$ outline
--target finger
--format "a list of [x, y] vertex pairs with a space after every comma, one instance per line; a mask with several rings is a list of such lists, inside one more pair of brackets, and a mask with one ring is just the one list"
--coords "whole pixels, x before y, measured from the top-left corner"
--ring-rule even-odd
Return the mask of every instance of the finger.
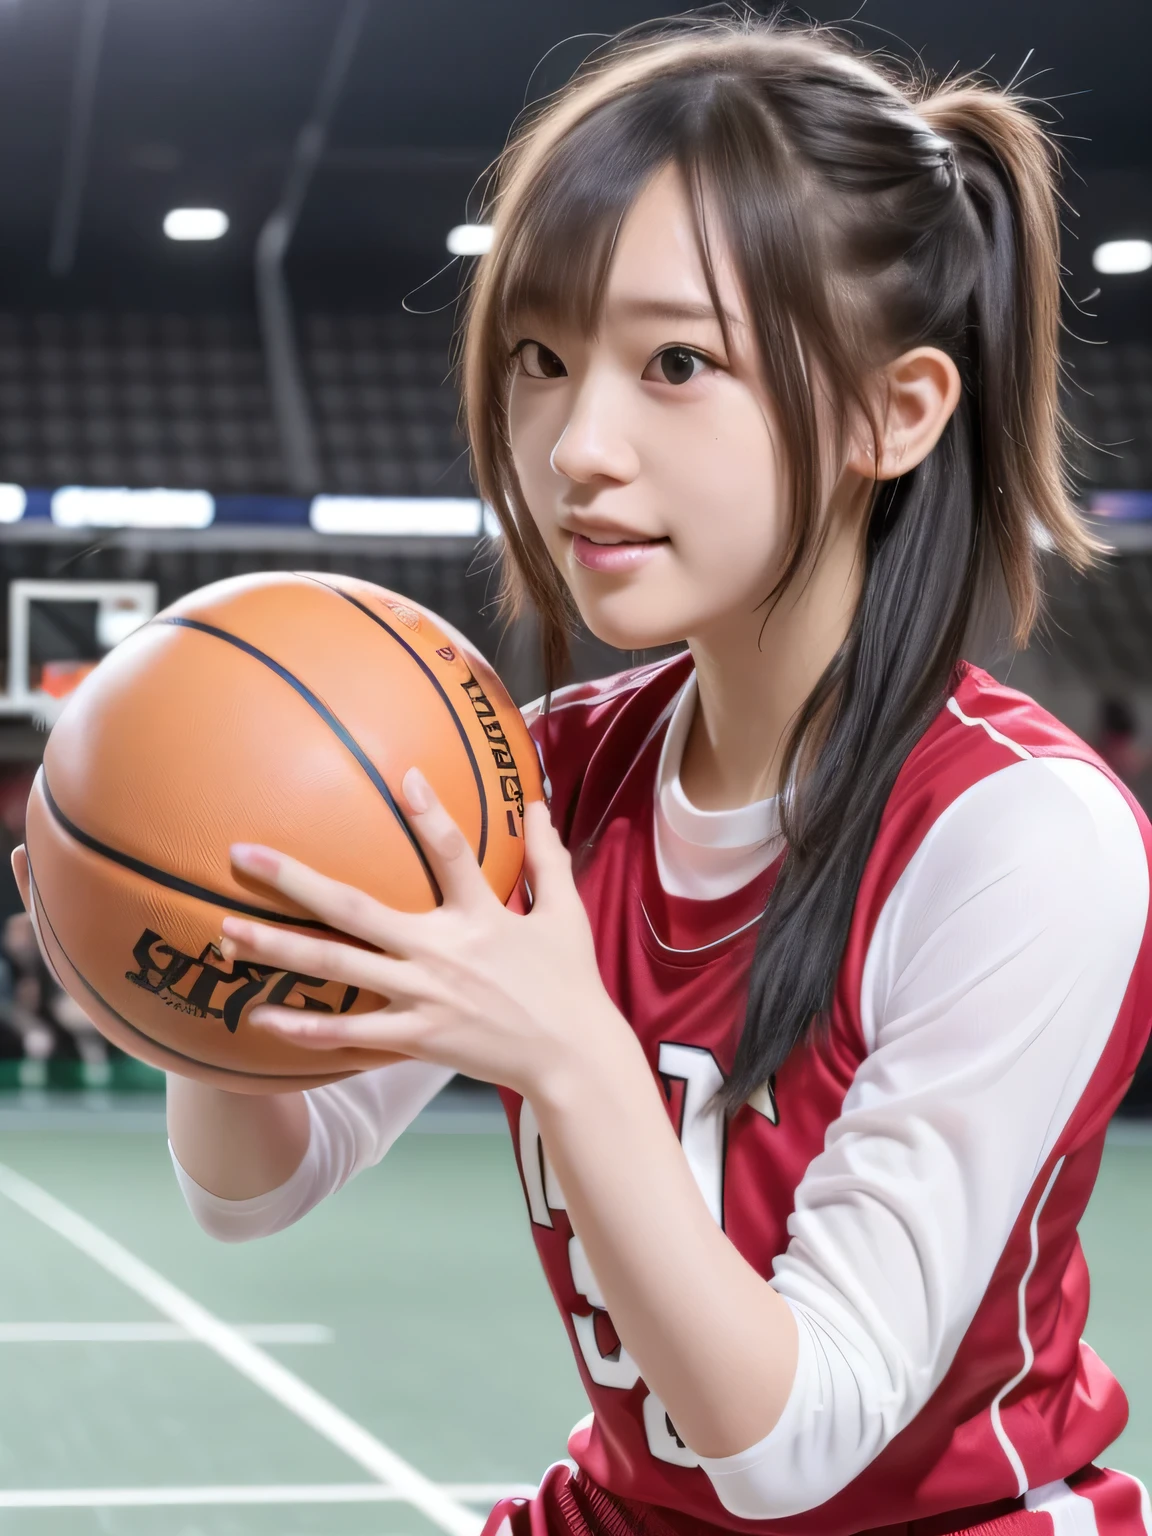
[[397, 991], [404, 990], [410, 963], [334, 939], [322, 939], [227, 915], [222, 922], [223, 936], [220, 947], [225, 958], [266, 964], [283, 971], [312, 976], [391, 996]]
[[11, 856], [11, 865], [24, 907], [30, 914], [32, 907], [30, 889], [29, 867], [25, 847], [21, 844], [14, 849]]
[[248, 1023], [276, 1034], [296, 1045], [315, 1050], [350, 1048], [367, 1051], [393, 1051], [401, 1055], [412, 1055], [412, 1014], [388, 1008], [358, 1015], [335, 1015], [281, 1006], [260, 1005], [248, 1017]]
[[526, 872], [532, 893], [534, 909], [572, 899], [579, 900], [572, 877], [570, 856], [552, 822], [547, 806], [542, 802], [531, 802], [526, 806], [524, 819]]
[[50, 974], [62, 990], [66, 990], [53, 962], [47, 951], [42, 934], [31, 870], [25, 846], [21, 845], [12, 853], [12, 867], [40, 954]]
[[287, 855], [261, 845], [236, 843], [231, 848], [232, 862], [238, 869], [280, 892], [298, 905], [313, 913], [331, 927], [394, 954], [404, 954], [413, 933], [410, 915], [385, 906], [364, 892], [326, 876]]
[[411, 814], [412, 826], [423, 848], [447, 903], [465, 905], [495, 899], [479, 866], [473, 849], [420, 770], [413, 767], [408, 770], [402, 782], [403, 792]]

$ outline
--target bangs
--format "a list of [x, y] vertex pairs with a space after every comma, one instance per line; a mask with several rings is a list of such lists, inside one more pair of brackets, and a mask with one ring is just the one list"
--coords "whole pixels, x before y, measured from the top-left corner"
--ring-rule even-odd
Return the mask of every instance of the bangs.
[[655, 174], [672, 163], [684, 168], [682, 87], [674, 101], [665, 81], [609, 104], [576, 125], [552, 150], [547, 164], [530, 182], [511, 210], [508, 225], [500, 231], [495, 321], [503, 340], [511, 346], [518, 321], [528, 313], [589, 335], [597, 331], [619, 231], [631, 207]]

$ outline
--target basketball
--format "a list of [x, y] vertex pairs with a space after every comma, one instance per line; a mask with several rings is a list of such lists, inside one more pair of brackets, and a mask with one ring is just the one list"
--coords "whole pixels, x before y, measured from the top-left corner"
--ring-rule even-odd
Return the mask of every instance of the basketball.
[[519, 713], [493, 671], [460, 635], [413, 601], [348, 576], [271, 573], [223, 580], [184, 597], [124, 641], [80, 684], [52, 730], [29, 800], [26, 839], [35, 919], [45, 954], [62, 985], [109, 1040], [149, 1064], [250, 1094], [316, 1086], [394, 1058], [344, 1048], [318, 1054], [245, 1023], [252, 1007], [267, 1002], [323, 1011], [358, 1012], [381, 1006], [379, 998], [321, 979], [221, 957], [221, 919], [230, 912], [309, 931], [325, 925], [232, 869], [228, 848], [236, 841], [266, 843], [397, 908], [415, 912], [433, 909], [440, 893], [404, 810], [399, 784], [410, 765], [420, 767], [469, 841], [495, 894], [506, 902], [517, 887], [522, 865], [524, 800], [542, 796], [536, 752]]

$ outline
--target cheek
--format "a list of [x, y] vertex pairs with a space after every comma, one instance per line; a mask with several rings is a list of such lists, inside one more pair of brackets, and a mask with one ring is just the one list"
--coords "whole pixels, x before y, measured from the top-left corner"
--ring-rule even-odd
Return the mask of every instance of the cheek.
[[762, 407], [746, 390], [734, 383], [717, 391], [713, 407], [694, 421], [686, 413], [682, 431], [663, 434], [665, 447], [660, 472], [668, 514], [668, 531], [694, 569], [724, 574], [740, 584], [760, 584], [778, 559], [784, 534], [784, 498], [777, 449]]
[[550, 462], [552, 452], [563, 428], [565, 408], [560, 389], [546, 393], [518, 390], [514, 384], [510, 394], [508, 412], [509, 437], [514, 468], [528, 508], [549, 545], [555, 541], [554, 519], [544, 516], [555, 493], [556, 477]]

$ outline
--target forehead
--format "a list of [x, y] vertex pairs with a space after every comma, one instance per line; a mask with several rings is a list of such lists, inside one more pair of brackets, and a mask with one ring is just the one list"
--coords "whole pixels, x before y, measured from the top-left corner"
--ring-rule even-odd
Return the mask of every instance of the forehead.
[[652, 177], [626, 212], [615, 240], [603, 297], [603, 315], [610, 321], [659, 316], [666, 309], [671, 320], [681, 310], [682, 318], [717, 319], [701, 249], [702, 237], [718, 299], [730, 325], [745, 321], [743, 297], [733, 269], [727, 241], [719, 220], [704, 200], [702, 230], [683, 178], [674, 167], [665, 167]]
[[728, 328], [747, 324], [745, 301], [731, 261], [721, 219], [704, 198], [703, 229], [679, 169], [666, 165], [646, 175], [624, 204], [573, 208], [562, 199], [536, 211], [529, 239], [515, 241], [502, 286], [502, 324], [506, 338], [513, 340], [526, 323], [541, 319], [585, 336], [600, 335], [605, 321], [614, 326], [638, 320], [715, 322], [718, 302]]

